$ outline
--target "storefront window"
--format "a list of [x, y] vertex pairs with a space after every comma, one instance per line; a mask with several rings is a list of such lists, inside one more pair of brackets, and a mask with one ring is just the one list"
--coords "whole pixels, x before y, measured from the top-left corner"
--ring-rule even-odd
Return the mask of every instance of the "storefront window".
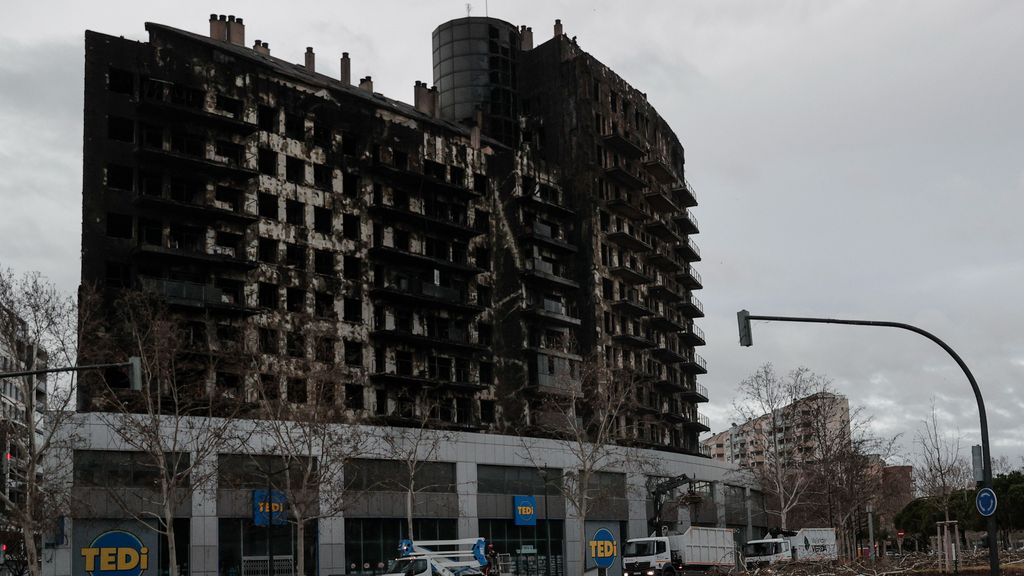
[[[407, 537], [407, 524], [405, 519], [395, 518], [347, 518], [345, 522], [346, 558], [348, 565], [346, 573], [353, 576], [369, 576], [382, 573], [389, 561], [397, 558], [399, 541]], [[414, 532], [415, 540], [452, 540], [458, 538], [457, 519], [433, 519], [421, 518], [414, 520]]]
[[[262, 563], [261, 573], [266, 573], [265, 566], [267, 552], [268, 536], [275, 561], [275, 568], [282, 564], [282, 557], [286, 558], [285, 562], [290, 564], [294, 574], [297, 544], [295, 525], [291, 524], [271, 526], [269, 534], [266, 526], [256, 526], [250, 518], [220, 518], [219, 523], [219, 567], [218, 571], [221, 576], [241, 576], [243, 562], [250, 559]], [[305, 565], [307, 576], [316, 575], [317, 521], [311, 521], [306, 524], [304, 540], [305, 558]]]
[[479, 523], [481, 536], [487, 539], [488, 545], [493, 543], [498, 554], [508, 554], [512, 563], [512, 569], [514, 574], [533, 574], [543, 576], [561, 576], [565, 574], [564, 565], [564, 523], [560, 520], [537, 520], [536, 526], [517, 526], [512, 519], [481, 519]]

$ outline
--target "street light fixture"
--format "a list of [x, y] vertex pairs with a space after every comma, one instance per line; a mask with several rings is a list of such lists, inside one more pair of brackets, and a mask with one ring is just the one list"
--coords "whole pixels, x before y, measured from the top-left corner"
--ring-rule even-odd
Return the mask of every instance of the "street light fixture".
[[[992, 473], [990, 447], [986, 412], [982, 395], [976, 380], [964, 361], [949, 345], [931, 333], [910, 324], [884, 321], [875, 321], [803, 317], [752, 315], [746, 310], [742, 310], [737, 313], [740, 341], [741, 346], [748, 347], [752, 345], [752, 334], [750, 321], [754, 320], [784, 322], [837, 324], [897, 328], [910, 331], [923, 336], [937, 344], [951, 356], [962, 370], [970, 383], [978, 406], [983, 456], [983, 479], [982, 483], [985, 488], [992, 489]], [[995, 515], [993, 514], [987, 517], [987, 528], [989, 547], [990, 575], [995, 576], [1000, 575], [997, 542], [997, 529]]]

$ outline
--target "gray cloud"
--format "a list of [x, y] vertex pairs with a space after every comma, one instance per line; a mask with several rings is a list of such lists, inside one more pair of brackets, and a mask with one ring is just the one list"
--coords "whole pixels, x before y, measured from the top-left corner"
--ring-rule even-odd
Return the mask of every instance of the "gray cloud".
[[[832, 377], [854, 405], [865, 406], [879, 432], [912, 438], [934, 395], [951, 428], [959, 428], [969, 441], [977, 438], [977, 413], [965, 379], [939, 348], [915, 335], [872, 329], [757, 323], [751, 350], [737, 347], [734, 311], [897, 320], [915, 323], [938, 334], [961, 353], [984, 387], [996, 454], [1024, 455], [1024, 335], [1024, 310], [1017, 296], [1024, 281], [1024, 234], [1018, 220], [1024, 209], [1024, 75], [1018, 61], [1024, 52], [1024, 4], [1007, 2], [822, 2], [654, 1], [642, 3], [492, 0], [489, 15], [532, 26], [538, 44], [548, 38], [555, 17], [590, 52], [645, 92], [687, 146], [687, 177], [697, 190], [704, 289], [706, 348], [711, 403], [703, 407], [717, 430], [729, 425], [735, 384], [766, 360], [783, 370], [804, 365]], [[72, 289], [78, 274], [82, 36], [85, 27], [142, 40], [147, 19], [203, 33], [209, 10], [245, 16], [248, 38], [268, 40], [274, 54], [300, 62], [305, 46], [314, 45], [324, 70], [332, 74], [341, 51], [352, 52], [354, 77], [373, 75], [377, 91], [408, 101], [414, 80], [430, 80], [430, 33], [440, 22], [465, 15], [463, 0], [425, 3], [410, 1], [364, 4], [295, 2], [287, 8], [229, 1], [207, 9], [108, 1], [102, 10], [76, 3], [18, 5], [0, 35], [0, 262], [21, 269], [40, 269]], [[483, 15], [486, 3], [474, 2], [473, 15]]]

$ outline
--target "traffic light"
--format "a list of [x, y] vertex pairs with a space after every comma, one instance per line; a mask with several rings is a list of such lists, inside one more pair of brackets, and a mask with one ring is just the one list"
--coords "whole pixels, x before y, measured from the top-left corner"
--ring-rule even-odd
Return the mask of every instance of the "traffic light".
[[6, 555], [7, 547], [6, 543], [2, 543], [1, 545], [0, 543], [0, 564], [4, 563], [6, 559]]
[[738, 326], [739, 330], [740, 345], [746, 347], [752, 346], [752, 337], [751, 326], [749, 317], [750, 315], [747, 310], [742, 310], [737, 313]]
[[128, 359], [129, 373], [129, 386], [131, 390], [141, 391], [142, 387], [142, 377], [141, 358], [134, 356]]

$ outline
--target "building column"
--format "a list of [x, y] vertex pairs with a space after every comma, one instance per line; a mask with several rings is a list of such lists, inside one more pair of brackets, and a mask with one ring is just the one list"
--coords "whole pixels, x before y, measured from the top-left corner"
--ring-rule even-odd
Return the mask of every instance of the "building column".
[[331, 517], [321, 518], [318, 522], [319, 568], [319, 576], [325, 576], [343, 574], [347, 573], [345, 551], [345, 518], [340, 514]]
[[211, 454], [204, 460], [197, 460], [192, 477], [199, 480], [192, 487], [192, 505], [190, 523], [190, 540], [189, 571], [192, 576], [218, 576], [218, 542], [217, 489], [218, 477], [216, 467], [216, 454]]
[[458, 521], [458, 538], [471, 538], [480, 536], [477, 500], [477, 471], [475, 462], [460, 462], [456, 462], [456, 478], [459, 516]]
[[[347, 573], [345, 550], [345, 520], [343, 512], [339, 511], [328, 517], [320, 518], [317, 523], [318, 551], [318, 576], [325, 576], [343, 574]], [[344, 471], [342, 466], [336, 466], [330, 478], [325, 478], [319, 494], [321, 511], [338, 500], [336, 490], [345, 490]]]
[[584, 560], [582, 556], [582, 548], [583, 544], [580, 540], [581, 525], [582, 523], [577, 510], [567, 501], [565, 522], [564, 523], [564, 532], [565, 560], [564, 573], [568, 575], [583, 574], [584, 564]]
[[632, 538], [645, 537], [649, 535], [649, 530], [646, 506], [647, 496], [646, 476], [639, 474], [631, 474], [627, 476], [628, 514], [627, 534], [623, 535], [622, 541]]
[[725, 487], [723, 481], [713, 481], [711, 485], [713, 502], [715, 507], [716, 527], [722, 528], [726, 528], [726, 510]]

